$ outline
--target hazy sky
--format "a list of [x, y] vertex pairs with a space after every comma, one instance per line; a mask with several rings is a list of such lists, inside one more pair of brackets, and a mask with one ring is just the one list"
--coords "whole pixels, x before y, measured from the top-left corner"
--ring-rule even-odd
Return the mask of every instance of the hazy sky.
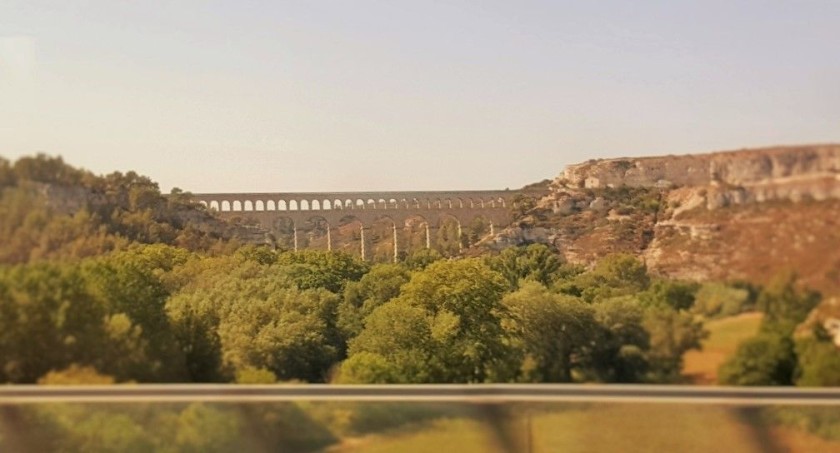
[[74, 1], [0, 0], [0, 156], [12, 159], [37, 152], [62, 155], [68, 162], [99, 173], [134, 170], [152, 177], [166, 192], [173, 186], [192, 191], [407, 190], [513, 188], [559, 174], [564, 165], [596, 157], [695, 152], [779, 144], [840, 142], [840, 1], [527, 1], [142, 1]]

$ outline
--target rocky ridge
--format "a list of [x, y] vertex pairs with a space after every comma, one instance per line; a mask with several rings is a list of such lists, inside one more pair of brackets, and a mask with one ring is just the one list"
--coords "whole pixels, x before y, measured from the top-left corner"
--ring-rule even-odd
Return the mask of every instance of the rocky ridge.
[[594, 160], [568, 167], [555, 181], [557, 186], [578, 188], [631, 187], [653, 187], [666, 189], [676, 187], [701, 187], [707, 189], [706, 197], [707, 207], [713, 209], [729, 205], [774, 200], [788, 200], [797, 201], [807, 198], [822, 200], [840, 197], [840, 145], [816, 145], [812, 146], [784, 147], [721, 152], [693, 155]]
[[552, 244], [571, 262], [589, 264], [601, 256], [616, 252], [634, 253], [644, 259], [652, 271], [673, 277], [697, 280], [716, 279], [748, 279], [759, 282], [768, 281], [775, 273], [788, 269], [795, 269], [808, 285], [823, 291], [840, 293], [840, 145], [813, 145], [742, 150], [693, 155], [593, 160], [567, 167], [552, 183], [550, 194], [537, 202], [537, 207], [487, 244], [492, 248], [536, 242]]

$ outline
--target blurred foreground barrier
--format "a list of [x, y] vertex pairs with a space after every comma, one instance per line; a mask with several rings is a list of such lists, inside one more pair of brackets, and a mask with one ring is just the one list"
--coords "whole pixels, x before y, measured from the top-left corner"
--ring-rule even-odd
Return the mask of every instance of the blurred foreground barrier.
[[0, 404], [55, 403], [67, 402], [90, 403], [155, 402], [245, 402], [322, 401], [397, 402], [406, 401], [485, 403], [530, 402], [679, 403], [751, 406], [760, 405], [840, 405], [840, 388], [746, 387], [708, 387], [686, 386], [539, 384], [523, 385], [499, 384], [477, 385], [242, 385], [163, 384], [148, 385], [76, 386], [41, 386], [19, 385], [0, 387]]

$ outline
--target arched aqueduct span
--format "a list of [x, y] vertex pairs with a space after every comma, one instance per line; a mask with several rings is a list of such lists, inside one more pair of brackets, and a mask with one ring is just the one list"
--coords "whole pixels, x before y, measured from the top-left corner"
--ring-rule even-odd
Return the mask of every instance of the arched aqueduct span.
[[271, 193], [212, 193], [192, 194], [193, 199], [203, 204], [224, 218], [242, 218], [258, 224], [263, 229], [270, 232], [274, 230], [278, 219], [287, 219], [292, 222], [294, 233], [294, 249], [298, 250], [298, 227], [314, 219], [321, 219], [327, 223], [327, 248], [332, 249], [332, 229], [354, 220], [360, 222], [361, 256], [365, 260], [370, 249], [368, 232], [373, 223], [384, 219], [392, 221], [394, 237], [394, 258], [398, 257], [398, 236], [410, 219], [422, 219], [426, 235], [426, 248], [430, 247], [431, 231], [437, 229], [448, 219], [454, 220], [458, 227], [459, 244], [462, 226], [480, 217], [489, 221], [491, 234], [496, 227], [505, 227], [510, 223], [512, 211], [519, 195], [542, 196], [545, 192], [537, 191], [504, 190], [498, 191], [353, 192]]

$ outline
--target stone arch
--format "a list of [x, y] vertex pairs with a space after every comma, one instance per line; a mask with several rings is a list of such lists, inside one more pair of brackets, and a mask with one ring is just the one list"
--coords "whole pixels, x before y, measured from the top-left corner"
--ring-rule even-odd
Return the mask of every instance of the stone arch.
[[399, 207], [400, 207], [404, 209], [409, 209], [409, 203], [407, 199], [405, 198], [403, 198], [399, 200]]
[[315, 211], [320, 211], [321, 209], [320, 203], [317, 199], [311, 201], [311, 209]]
[[234, 200], [232, 204], [232, 210], [235, 211], [242, 211], [242, 205], [241, 201], [237, 200]]
[[279, 200], [277, 203], [277, 210], [280, 211], [288, 211], [289, 209], [287, 202], [284, 200]]
[[450, 213], [440, 213], [437, 217], [437, 226], [440, 227], [444, 223], [449, 220], [453, 221], [460, 226], [461, 220], [457, 215]]
[[402, 222], [402, 237], [400, 250], [406, 255], [409, 255], [423, 249], [431, 248], [433, 236], [432, 230], [433, 226], [427, 217], [415, 212], [407, 215]]
[[456, 198], [454, 201], [454, 207], [460, 208], [464, 208], [464, 203], [463, 199], [459, 198]]
[[313, 214], [305, 217], [306, 221], [298, 222], [298, 236], [299, 246], [323, 250], [332, 250], [333, 243], [331, 231], [332, 227], [330, 223], [324, 216], [317, 214]]
[[221, 203], [221, 207], [220, 211], [226, 211], [224, 212], [231, 211], [231, 204], [229, 201], [225, 200], [224, 199]]
[[392, 216], [384, 213], [373, 217], [373, 221], [369, 225], [370, 236], [369, 241], [371, 253], [365, 259], [376, 262], [394, 262], [398, 261], [399, 257], [401, 230], [403, 229], [397, 223]]
[[268, 200], [266, 203], [265, 209], [268, 211], [273, 211], [277, 210], [275, 202], [272, 200]]
[[491, 199], [486, 200], [485, 204], [484, 202], [484, 207], [495, 208], [495, 200], [491, 198]]
[[360, 199], [357, 199], [355, 203], [355, 208], [353, 209], [365, 209], [365, 204], [364, 200]]
[[254, 203], [250, 200], [245, 200], [243, 204], [243, 211], [254, 211]]
[[480, 212], [472, 216], [470, 220], [465, 222], [462, 226], [462, 243], [464, 247], [469, 247], [482, 240], [495, 232], [495, 226], [491, 218]]
[[341, 216], [334, 226], [338, 227], [352, 223], [356, 223], [365, 224], [360, 218], [353, 214], [347, 214]]
[[[358, 257], [362, 257], [362, 248], [363, 238], [366, 242], [370, 239], [365, 232], [365, 224], [360, 218], [352, 214], [341, 215], [338, 220], [334, 222], [332, 236], [333, 246], [333, 250], [346, 252]], [[366, 247], [370, 246], [369, 241]], [[370, 252], [366, 249], [366, 254]]]
[[395, 225], [397, 224], [392, 215], [383, 213], [384, 214], [379, 214], [374, 216], [373, 219], [374, 222], [387, 221]]
[[459, 254], [463, 247], [462, 240], [462, 228], [461, 221], [457, 216], [443, 212], [438, 215], [437, 222], [437, 230], [435, 236], [435, 242], [437, 250], [445, 256], [453, 257]]
[[290, 200], [288, 204], [288, 210], [291, 211], [298, 211], [299, 209], [297, 200]]
[[435, 199], [432, 204], [432, 207], [435, 209], [442, 209], [442, 203], [440, 199]]
[[288, 225], [292, 228], [296, 227], [296, 222], [294, 218], [290, 216], [285, 216], [281, 215], [274, 218], [272, 222], [272, 229], [280, 225]]
[[376, 209], [376, 204], [375, 200], [371, 199], [368, 199], [366, 203], [367, 206], [366, 207], [370, 209]]
[[332, 210], [333, 206], [331, 201], [329, 199], [325, 199], [322, 201], [321, 208], [323, 210]]
[[377, 208], [380, 209], [388, 209], [388, 206], [386, 201], [387, 200], [379, 198], [377, 202]]
[[254, 210], [257, 211], [265, 211], [265, 204], [262, 200], [258, 200], [254, 202]]
[[220, 211], [221, 210], [220, 207], [219, 202], [214, 200], [215, 201], [211, 201], [209, 207], [210, 210]]
[[442, 201], [442, 207], [447, 209], [451, 209], [453, 207], [451, 199], [447, 198]]
[[391, 209], [398, 209], [399, 207], [399, 205], [396, 199], [391, 198], [391, 199], [388, 200], [388, 208]]
[[506, 207], [506, 202], [504, 198], [503, 197], [499, 197], [497, 200], [497, 206], [500, 207]]
[[298, 250], [297, 225], [293, 217], [283, 215], [272, 217], [270, 233], [275, 245], [282, 250]]
[[323, 215], [317, 214], [311, 214], [313, 215], [306, 216], [306, 222], [319, 221], [328, 225], [331, 225], [331, 223], [327, 217]]
[[303, 199], [305, 200], [299, 200], [299, 210], [303, 211], [307, 211], [310, 210], [310, 206], [308, 200]]

